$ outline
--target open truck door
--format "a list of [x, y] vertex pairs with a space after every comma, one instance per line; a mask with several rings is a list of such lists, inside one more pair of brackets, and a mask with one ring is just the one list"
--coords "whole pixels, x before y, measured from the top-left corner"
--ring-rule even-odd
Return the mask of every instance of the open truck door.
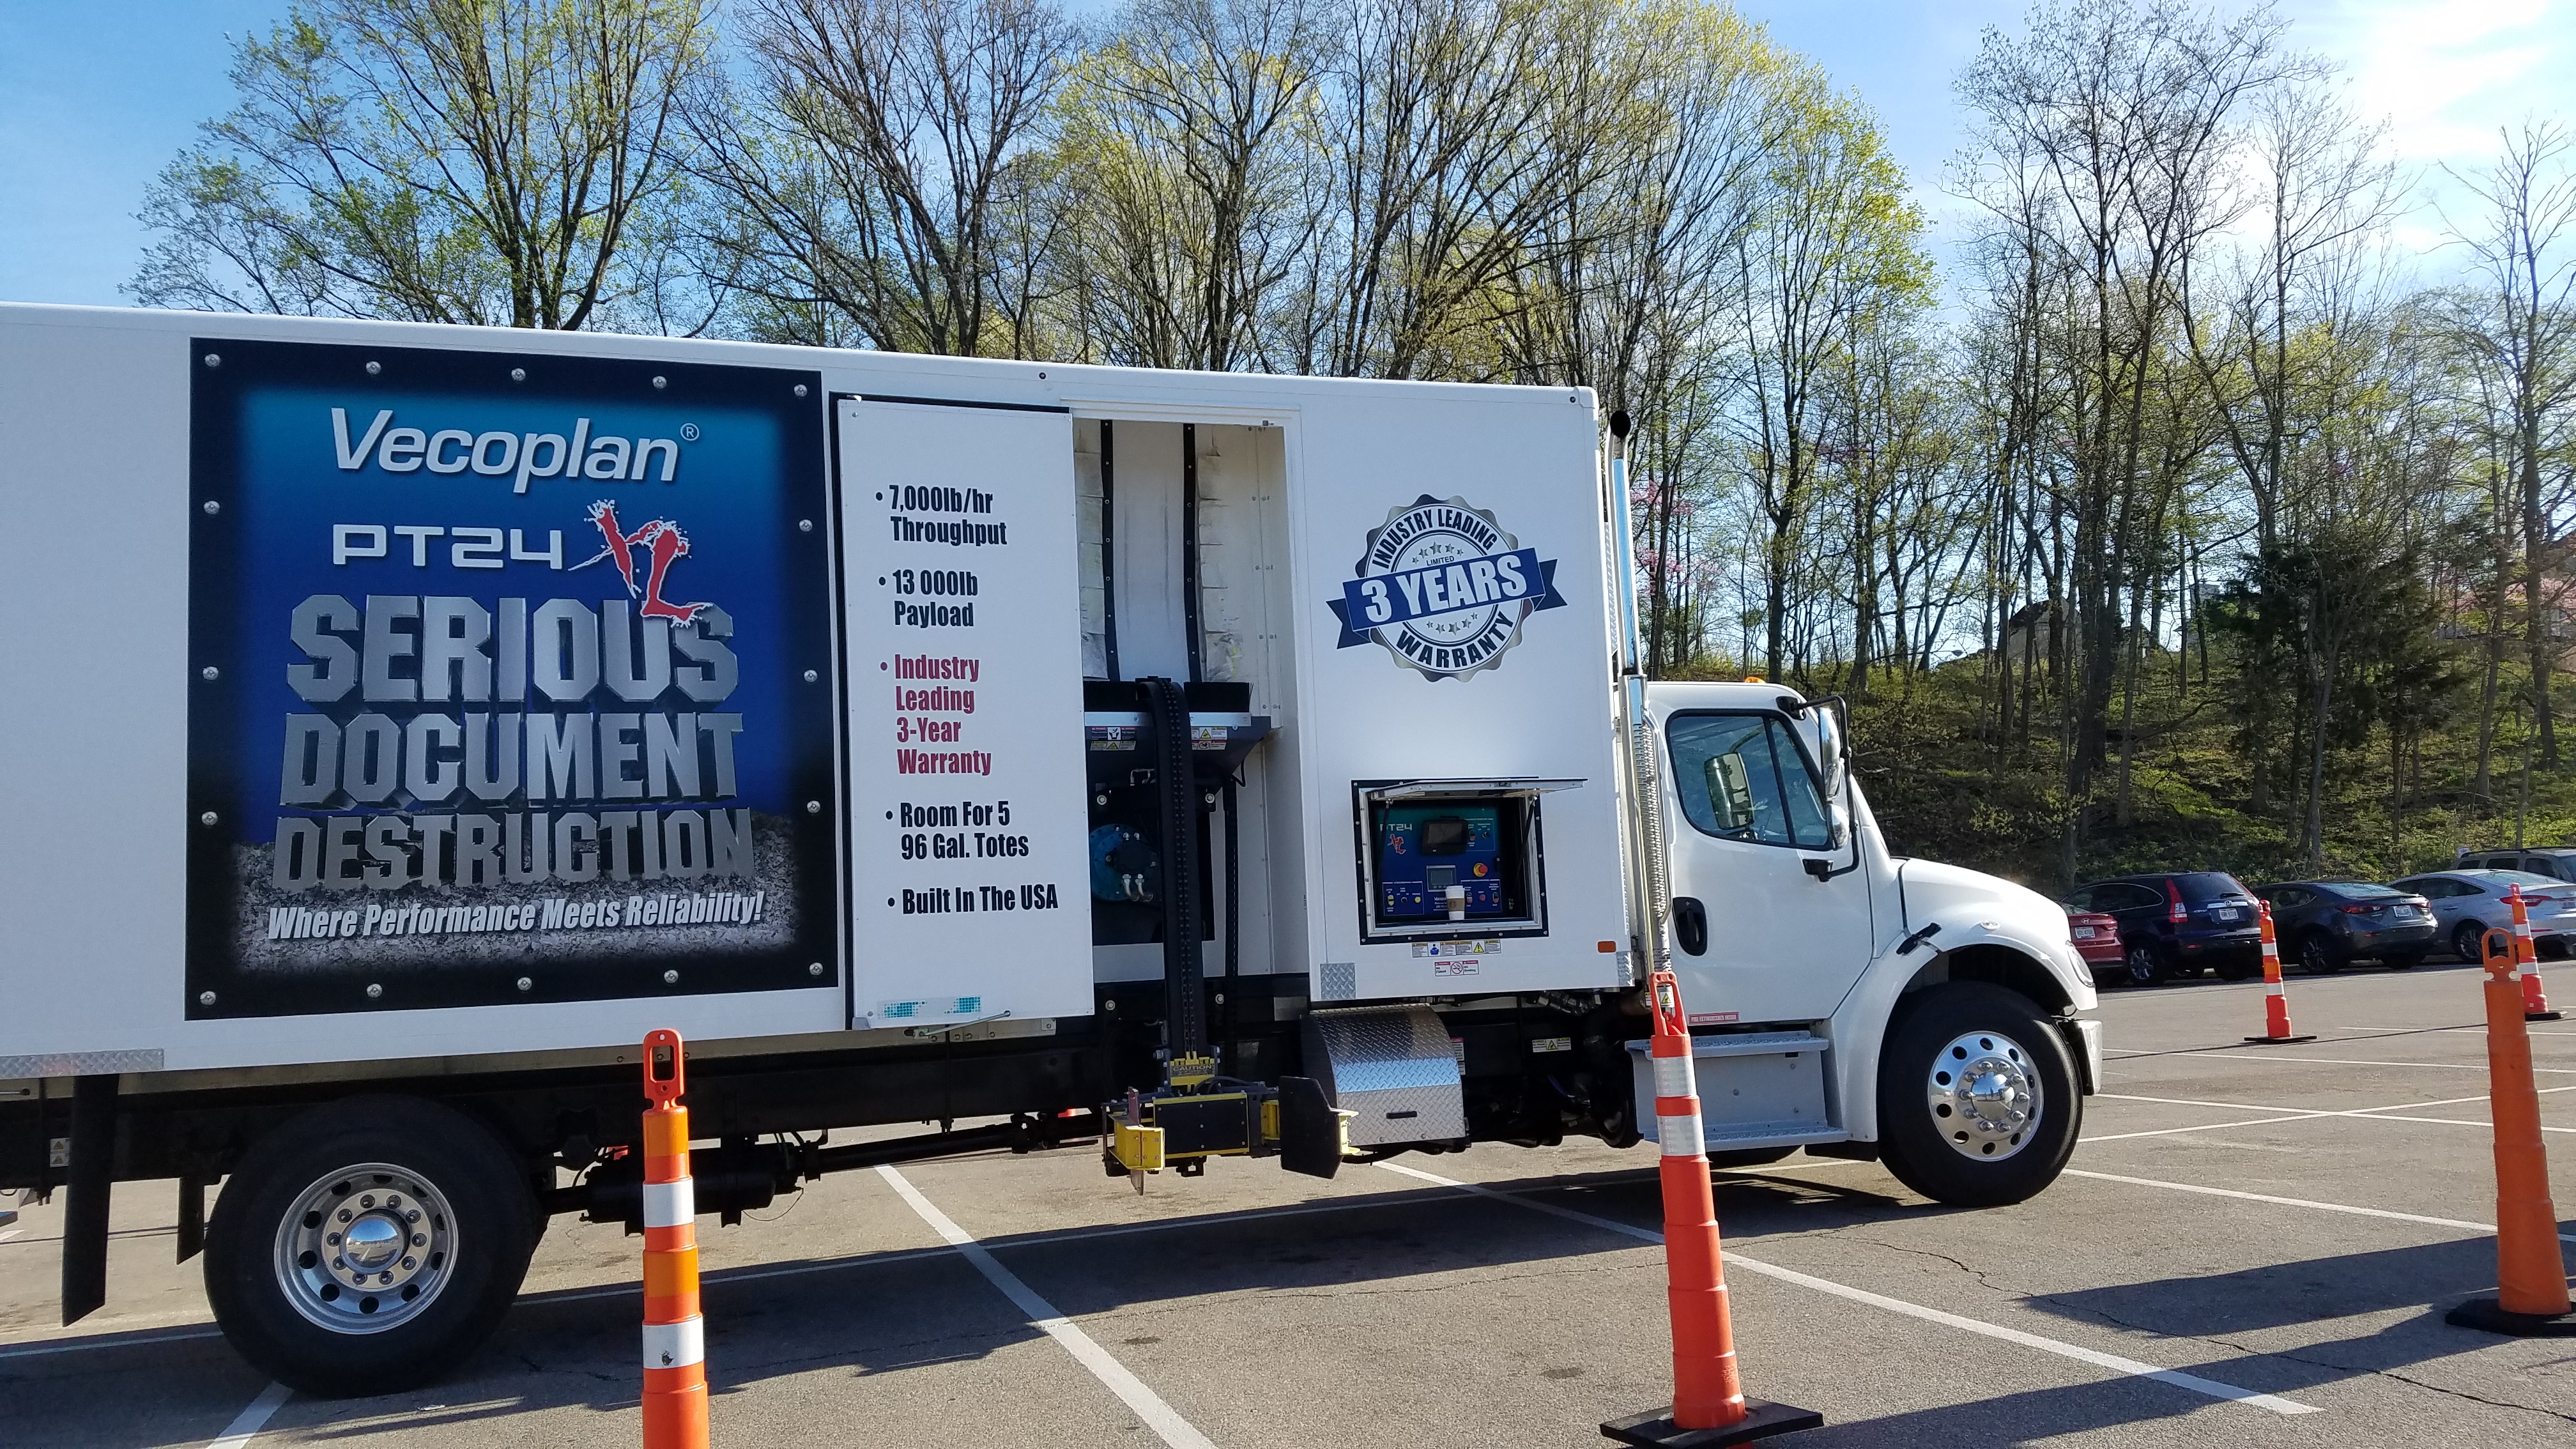
[[1067, 725], [1083, 711], [1071, 418], [1064, 410], [841, 398], [835, 416], [843, 525], [851, 905], [855, 938], [851, 1026], [932, 1029], [987, 1021], [1091, 1014], [1083, 737]]

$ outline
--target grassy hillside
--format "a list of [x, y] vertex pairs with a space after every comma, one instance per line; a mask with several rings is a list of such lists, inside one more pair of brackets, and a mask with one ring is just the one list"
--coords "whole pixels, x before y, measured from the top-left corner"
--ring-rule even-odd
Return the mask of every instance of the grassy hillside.
[[[2137, 700], [2127, 817], [2118, 806], [2118, 739], [2079, 829], [2070, 880], [2066, 839], [2075, 804], [2066, 794], [2064, 760], [2051, 734], [2056, 712], [2044, 700], [2027, 747], [1991, 738], [1992, 707], [1980, 660], [1962, 660], [1895, 684], [1854, 707], [1853, 734], [1859, 775], [1894, 849], [2001, 874], [2054, 896], [2077, 880], [2151, 869], [2222, 869], [2253, 883], [2309, 875], [2298, 848], [2305, 756], [2291, 760], [2287, 725], [2261, 737], [2272, 789], [2265, 809], [2254, 810], [2253, 737], [2214, 688], [2177, 685], [2167, 672]], [[2349, 742], [2329, 750], [2325, 784], [2323, 877], [2382, 879], [2450, 864], [2454, 847], [2514, 844], [2524, 726], [2509, 713], [2496, 725], [2490, 799], [2475, 795], [2476, 691], [2463, 688], [2405, 761], [2407, 798], [2392, 824], [2390, 748], [2384, 726], [2349, 727]], [[2532, 769], [2522, 840], [2534, 845], [2576, 842], [2576, 771]], [[2503, 681], [2498, 697], [2510, 699], [2523, 683], [2517, 671]]]

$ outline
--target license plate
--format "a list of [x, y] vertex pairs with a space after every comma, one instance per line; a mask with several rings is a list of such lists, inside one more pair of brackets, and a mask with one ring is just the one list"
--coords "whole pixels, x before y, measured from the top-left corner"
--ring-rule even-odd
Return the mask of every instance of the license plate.
[[2213, 911], [2213, 919], [2231, 922], [2240, 918], [2241, 913], [2238, 908], [2230, 907], [2221, 907]]
[[2073, 934], [2074, 939], [2083, 940], [2090, 940], [2095, 938], [2096, 934], [2095, 928], [2087, 926], [2074, 927]]

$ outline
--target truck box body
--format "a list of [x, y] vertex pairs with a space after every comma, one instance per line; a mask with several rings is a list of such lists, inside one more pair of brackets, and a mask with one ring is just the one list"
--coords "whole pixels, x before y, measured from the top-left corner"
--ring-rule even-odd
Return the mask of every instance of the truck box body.
[[[0, 1079], [486, 1057], [623, 1047], [666, 1025], [697, 1041], [903, 1041], [915, 1027], [1053, 1021], [1092, 1013], [1097, 982], [1160, 977], [1158, 944], [1092, 939], [1102, 757], [1135, 740], [1117, 710], [1086, 709], [1086, 678], [1161, 676], [1226, 686], [1272, 733], [1241, 760], [1236, 972], [1306, 976], [1318, 1002], [1621, 986], [1630, 970], [1605, 640], [1605, 572], [1589, 393], [1168, 373], [627, 337], [13, 306], [0, 307], [0, 528], [16, 541], [17, 618], [0, 650], [15, 705], [0, 872], [11, 914]], [[1208, 941], [1223, 940], [1221, 892], [1209, 884]], [[1418, 868], [1425, 829], [1451, 864]]]
[[[2102, 1069], [2092, 987], [2055, 904], [2010, 883], [1891, 855], [1849, 768], [1839, 703], [1759, 682], [1648, 684], [1636, 670], [1621, 458], [1604, 474], [1589, 391], [1202, 374], [603, 335], [0, 305], [0, 519], [16, 606], [0, 641], [11, 738], [0, 756], [0, 1189], [65, 1190], [64, 1321], [104, 1302], [113, 1184], [175, 1178], [180, 1257], [200, 1252], [225, 1336], [265, 1372], [310, 1393], [388, 1392], [461, 1363], [503, 1313], [547, 1213], [645, 1222], [635, 1061], [648, 1031], [687, 1039], [697, 1209], [733, 1220], [821, 1173], [958, 1152], [1097, 1141], [1111, 1176], [1196, 1175], [1225, 1155], [1329, 1177], [1352, 1155], [1589, 1137], [1628, 1147], [1655, 1124], [1645, 983], [1687, 1001], [1705, 1150], [1739, 1164], [1806, 1150], [1879, 1157], [1910, 1187], [1948, 1203], [2020, 1202], [2056, 1177]], [[388, 1263], [338, 1251], [340, 1222], [409, 1235], [368, 1182], [453, 1208], [453, 1238]], [[832, 1132], [901, 1122], [937, 1130], [833, 1142]]]

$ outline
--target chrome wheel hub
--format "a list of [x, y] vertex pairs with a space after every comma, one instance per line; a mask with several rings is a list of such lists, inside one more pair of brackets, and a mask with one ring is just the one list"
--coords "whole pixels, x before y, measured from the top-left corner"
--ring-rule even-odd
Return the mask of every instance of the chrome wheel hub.
[[274, 1264], [280, 1289], [305, 1319], [337, 1333], [374, 1333], [397, 1326], [424, 1312], [447, 1281], [455, 1246], [454, 1213], [440, 1189], [416, 1173], [391, 1164], [358, 1164], [318, 1179], [294, 1200], [278, 1229]]
[[2030, 1057], [2012, 1038], [1995, 1032], [1973, 1032], [1959, 1036], [1937, 1053], [1927, 1081], [1928, 1105], [1937, 1130], [1954, 1151], [1975, 1160], [1992, 1161], [2011, 1157], [2025, 1146], [2041, 1120], [2044, 1102]]

